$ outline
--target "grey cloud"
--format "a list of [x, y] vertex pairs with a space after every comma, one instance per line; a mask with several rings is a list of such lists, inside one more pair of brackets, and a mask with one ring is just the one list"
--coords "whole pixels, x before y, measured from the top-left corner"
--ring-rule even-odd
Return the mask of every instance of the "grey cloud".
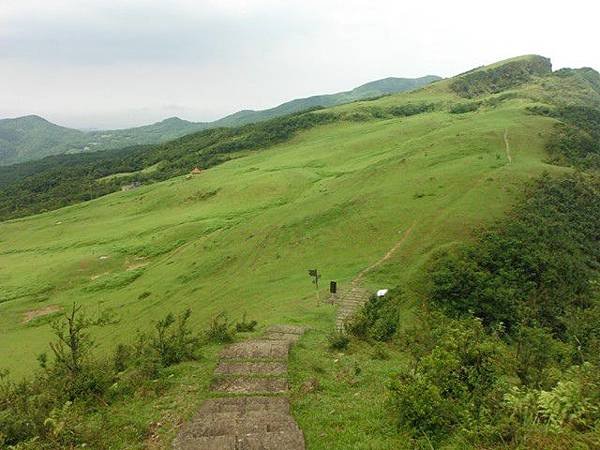
[[70, 15], [63, 17], [23, 17], [3, 26], [0, 32], [0, 58], [31, 60], [42, 62], [77, 64], [108, 64], [140, 62], [173, 62], [195, 64], [213, 63], [243, 56], [245, 52], [277, 47], [279, 43], [295, 33], [310, 33], [314, 28], [309, 19], [285, 9], [265, 10], [241, 16], [198, 11], [192, 14], [185, 10], [158, 8], [124, 8], [113, 4], [114, 9], [98, 8], [92, 14]]

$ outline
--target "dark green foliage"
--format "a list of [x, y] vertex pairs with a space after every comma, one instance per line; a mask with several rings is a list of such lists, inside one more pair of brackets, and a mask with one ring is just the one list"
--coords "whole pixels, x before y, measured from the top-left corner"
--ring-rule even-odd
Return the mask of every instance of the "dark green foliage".
[[554, 133], [547, 146], [549, 152], [555, 162], [572, 164], [585, 168], [600, 169], [600, 110], [587, 107], [579, 106], [560, 108], [553, 112], [552, 116], [562, 120], [563, 124], [557, 126]]
[[383, 297], [372, 296], [366, 304], [361, 308], [348, 325], [348, 331], [359, 338], [368, 339], [373, 339], [377, 341], [387, 341], [391, 339], [396, 332], [399, 322], [399, 308], [403, 298], [403, 294], [398, 288], [389, 292]]
[[176, 318], [172, 313], [167, 314], [164, 319], [158, 321], [155, 326], [155, 333], [152, 338], [151, 345], [157, 353], [162, 365], [165, 367], [187, 360], [193, 360], [198, 358], [197, 351], [200, 344], [200, 339], [191, 332], [188, 322], [191, 315], [191, 310], [187, 309]]
[[600, 268], [600, 181], [595, 174], [576, 174], [559, 178], [543, 177], [527, 193], [527, 198], [509, 219], [480, 235], [474, 245], [464, 245], [438, 258], [432, 270], [431, 311], [425, 307], [418, 313], [418, 326], [399, 333], [397, 341], [411, 356], [410, 365], [390, 384], [390, 404], [400, 426], [413, 435], [417, 444], [485, 448], [551, 448], [592, 448], [598, 444], [597, 430], [600, 425], [600, 411], [596, 406], [600, 398], [600, 368], [598, 364], [600, 347], [600, 299], [597, 282]]
[[328, 336], [328, 345], [331, 350], [335, 350], [342, 351], [347, 349], [350, 342], [348, 335], [342, 331], [336, 331]]
[[458, 95], [462, 97], [471, 98], [482, 95], [497, 93], [523, 84], [531, 80], [533, 76], [543, 76], [551, 73], [552, 67], [549, 59], [539, 56], [531, 56], [517, 60], [509, 61], [487, 69], [480, 69], [468, 72], [460, 76], [453, 81], [450, 86], [453, 91]]
[[228, 317], [226, 313], [222, 311], [213, 318], [206, 332], [206, 338], [208, 342], [219, 343], [228, 343], [233, 341], [234, 337], [234, 332], [231, 325]]
[[82, 314], [80, 306], [74, 305], [62, 320], [53, 324], [55, 339], [50, 345], [54, 358], [50, 361], [45, 354], [38, 357], [41, 368], [29, 378], [15, 383], [5, 378], [5, 373], [0, 373], [0, 447], [22, 444], [32, 446], [27, 448], [72, 448], [85, 444], [94, 448], [105, 448], [102, 443], [106, 432], [115, 432], [102, 427], [111, 425], [104, 420], [97, 424], [88, 418], [103, 413], [102, 408], [118, 400], [122, 401], [136, 394], [151, 395], [160, 391], [165, 384], [162, 378], [162, 368], [183, 361], [197, 358], [201, 339], [191, 333], [188, 323], [191, 313], [188, 309], [176, 317], [170, 313], [157, 323], [153, 335], [138, 334], [138, 341], [133, 345], [118, 345], [109, 361], [98, 359], [91, 351], [93, 344], [89, 334], [90, 327], [98, 325], [97, 321], [91, 321]]
[[453, 114], [461, 114], [469, 112], [477, 111], [479, 109], [480, 103], [478, 102], [470, 102], [466, 103], [461, 103], [455, 104], [451, 106], [449, 112]]
[[600, 264], [600, 249], [598, 237], [600, 233], [600, 180], [594, 175], [576, 175], [560, 179], [544, 178], [532, 188], [524, 205], [517, 210], [511, 220], [495, 230], [484, 233], [475, 245], [462, 246], [439, 259], [432, 271], [432, 302], [454, 317], [474, 314], [489, 326], [502, 322], [510, 331], [521, 323], [538, 324], [561, 336], [566, 332], [563, 316], [573, 308], [588, 308], [594, 291], [591, 281], [595, 278]]
[[408, 103], [408, 104], [393, 106], [388, 109], [389, 113], [394, 116], [398, 116], [405, 117], [425, 113], [433, 111], [435, 109], [435, 105], [431, 103], [417, 103], [419, 104], [412, 103]]
[[247, 317], [245, 311], [244, 313], [241, 322], [237, 322], [235, 326], [236, 332], [240, 333], [241, 332], [253, 332], [255, 329], [258, 323], [256, 320], [247, 321]]
[[414, 369], [395, 378], [390, 386], [390, 403], [400, 426], [419, 438], [424, 435], [432, 441], [439, 441], [461, 428], [477, 433], [485, 433], [485, 425], [494, 421], [498, 405], [502, 400], [507, 384], [507, 379], [511, 374], [510, 353], [506, 345], [494, 334], [487, 334], [481, 322], [475, 319], [452, 320], [436, 313], [428, 320], [435, 324], [432, 328], [428, 322], [404, 333], [408, 341], [421, 341], [428, 351], [422, 352], [422, 347], [406, 346], [416, 362]]

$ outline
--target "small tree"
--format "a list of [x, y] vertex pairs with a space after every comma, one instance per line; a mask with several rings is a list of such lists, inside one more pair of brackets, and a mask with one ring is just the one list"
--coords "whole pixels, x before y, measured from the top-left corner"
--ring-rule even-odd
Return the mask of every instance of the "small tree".
[[65, 370], [68, 375], [73, 379], [77, 377], [82, 370], [83, 363], [93, 345], [93, 341], [87, 332], [93, 323], [82, 314], [80, 314], [81, 306], [74, 303], [71, 310], [63, 315], [64, 320], [54, 321], [51, 326], [58, 341], [49, 344], [52, 351], [55, 357], [56, 366]]

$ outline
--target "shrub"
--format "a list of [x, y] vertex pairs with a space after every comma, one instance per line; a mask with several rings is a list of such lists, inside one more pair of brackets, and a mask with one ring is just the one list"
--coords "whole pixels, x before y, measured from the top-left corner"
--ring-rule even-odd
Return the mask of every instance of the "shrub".
[[221, 312], [212, 319], [209, 327], [206, 332], [206, 337], [207, 341], [217, 343], [228, 343], [233, 341], [234, 337], [234, 333], [230, 324], [227, 314], [225, 312]]
[[258, 323], [256, 320], [253, 320], [248, 322], [246, 319], [246, 313], [244, 313], [241, 322], [237, 322], [235, 326], [236, 332], [240, 333], [241, 332], [253, 332], [255, 329]]
[[104, 444], [106, 429], [104, 421], [98, 422], [90, 418], [105, 414], [105, 408], [115, 400], [138, 394], [146, 395], [158, 392], [167, 385], [161, 377], [161, 367], [196, 357], [200, 340], [189, 331], [188, 321], [192, 312], [186, 310], [177, 317], [170, 313], [156, 324], [153, 334], [149, 335], [138, 333], [137, 342], [132, 345], [118, 345], [111, 358], [106, 360], [95, 358], [92, 351], [93, 345], [89, 332], [90, 327], [104, 324], [103, 320], [90, 321], [81, 311], [81, 307], [74, 304], [61, 320], [52, 324], [56, 339], [50, 343], [53, 358], [49, 358], [44, 354], [38, 358], [41, 368], [29, 378], [17, 383], [7, 380], [5, 372], [0, 372], [0, 444], [3, 448], [13, 446], [17, 448], [76, 448], [84, 443], [94, 448], [107, 448]]
[[475, 245], [463, 245], [437, 258], [431, 270], [431, 298], [433, 303], [455, 318], [474, 315], [482, 319], [485, 324], [493, 327], [502, 322], [510, 333], [520, 323], [529, 321], [547, 329], [557, 337], [563, 338], [566, 332], [564, 316], [572, 308], [586, 309], [593, 304], [594, 290], [590, 280], [595, 280], [600, 252], [596, 243], [600, 230], [600, 179], [594, 176], [573, 175], [554, 179], [547, 176], [536, 183], [527, 193], [527, 202], [514, 212], [510, 219], [481, 234]]
[[461, 103], [455, 104], [451, 106], [449, 112], [453, 114], [461, 114], [476, 111], [478, 110], [480, 106], [480, 102], [469, 102], [467, 103]]
[[388, 111], [394, 116], [398, 116], [405, 117], [433, 111], [435, 109], [435, 105], [431, 103], [420, 103], [416, 104], [414, 103], [408, 103], [408, 104], [392, 106]]
[[360, 338], [365, 339], [369, 338], [378, 341], [387, 341], [391, 339], [396, 332], [398, 326], [400, 310], [399, 306], [403, 296], [402, 292], [398, 288], [381, 297], [373, 295], [352, 319], [348, 325], [349, 332], [354, 335]]
[[495, 335], [488, 335], [480, 321], [473, 319], [453, 320], [436, 313], [432, 318], [421, 322], [413, 329], [406, 331], [405, 335], [415, 334], [416, 338], [410, 341], [423, 341], [423, 335], [428, 336], [429, 350], [423, 351], [423, 347], [406, 347], [417, 360], [412, 369], [401, 374], [390, 384], [390, 403], [400, 426], [418, 436], [424, 433], [435, 441], [455, 432], [459, 424], [463, 431], [481, 433], [485, 426], [493, 423], [498, 405], [507, 389], [507, 380], [512, 374], [511, 356], [508, 347]]
[[163, 367], [166, 367], [187, 360], [193, 360], [198, 358], [197, 351], [200, 345], [200, 339], [191, 332], [188, 322], [192, 311], [188, 308], [183, 312], [176, 319], [174, 315], [170, 313], [163, 319], [158, 321], [155, 326], [155, 333], [152, 338], [151, 345], [157, 353]]
[[328, 347], [333, 350], [339, 350], [339, 351], [347, 349], [350, 341], [346, 333], [340, 331], [336, 331], [328, 336]]

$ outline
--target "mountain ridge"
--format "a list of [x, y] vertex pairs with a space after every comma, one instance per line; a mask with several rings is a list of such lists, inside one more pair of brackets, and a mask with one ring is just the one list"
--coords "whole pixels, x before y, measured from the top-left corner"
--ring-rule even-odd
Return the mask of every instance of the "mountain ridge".
[[[351, 90], [290, 100], [272, 108], [261, 110], [242, 110], [211, 122], [193, 122], [173, 116], [151, 124], [122, 129], [83, 131], [55, 124], [42, 117], [33, 114], [21, 117], [0, 119], [0, 165], [8, 165], [59, 154], [96, 151], [128, 147], [134, 145], [154, 144], [164, 142], [205, 129], [221, 127], [234, 127], [262, 121], [316, 107], [327, 107], [378, 96], [401, 92], [424, 86], [442, 78], [432, 75], [417, 78], [404, 78], [390, 77], [365, 83]], [[32, 123], [32, 118], [39, 118]]]

